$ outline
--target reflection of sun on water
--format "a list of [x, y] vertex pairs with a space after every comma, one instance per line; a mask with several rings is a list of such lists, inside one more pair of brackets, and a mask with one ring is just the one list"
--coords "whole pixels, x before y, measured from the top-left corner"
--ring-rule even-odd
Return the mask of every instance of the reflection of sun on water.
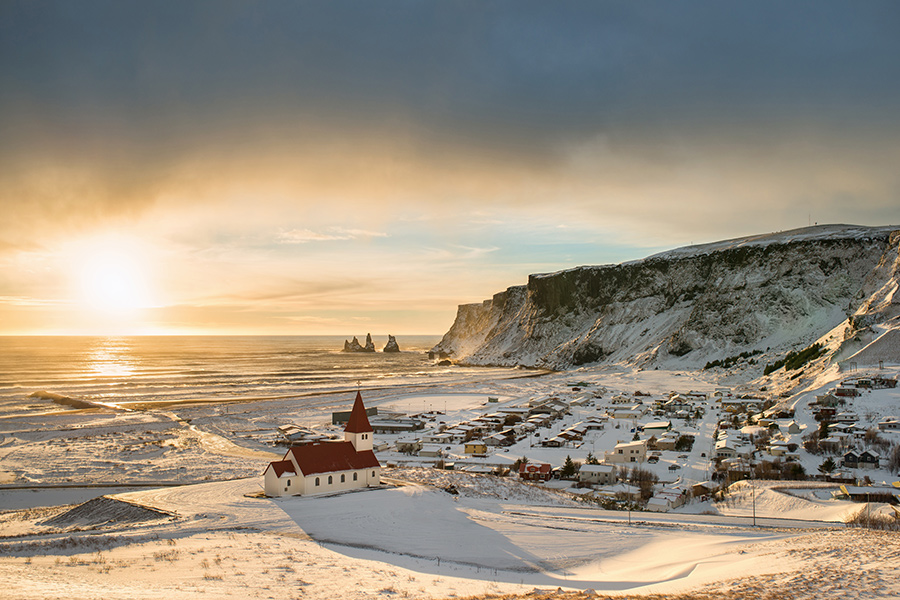
[[136, 367], [131, 346], [126, 340], [119, 338], [105, 338], [97, 341], [95, 347], [91, 348], [87, 357], [87, 369], [94, 374], [106, 377], [122, 377], [134, 374]]

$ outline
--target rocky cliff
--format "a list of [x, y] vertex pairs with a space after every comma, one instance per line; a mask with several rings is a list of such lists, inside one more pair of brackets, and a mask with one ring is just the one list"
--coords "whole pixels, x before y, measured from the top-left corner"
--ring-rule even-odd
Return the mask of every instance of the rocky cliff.
[[460, 305], [455, 322], [433, 351], [446, 352], [461, 364], [565, 368], [590, 363], [623, 361], [644, 366], [691, 367], [749, 350], [776, 352], [811, 343], [851, 316], [865, 326], [894, 314], [892, 281], [900, 236], [895, 227], [869, 227], [829, 225], [682, 248], [624, 264], [580, 267], [551, 274], [530, 275], [526, 285], [512, 287], [479, 304]]

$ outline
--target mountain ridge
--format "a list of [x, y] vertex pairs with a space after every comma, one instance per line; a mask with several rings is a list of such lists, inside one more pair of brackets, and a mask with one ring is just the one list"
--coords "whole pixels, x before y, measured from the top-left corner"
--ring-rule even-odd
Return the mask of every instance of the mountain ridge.
[[530, 275], [526, 284], [508, 288], [481, 303], [460, 305], [454, 323], [434, 350], [447, 353], [459, 364], [536, 367], [562, 369], [586, 364], [624, 362], [646, 367], [696, 368], [711, 360], [750, 350], [778, 352], [811, 343], [851, 317], [858, 329], [893, 316], [893, 292], [896, 288], [900, 226], [825, 225], [678, 248], [616, 265], [580, 266], [555, 272]]

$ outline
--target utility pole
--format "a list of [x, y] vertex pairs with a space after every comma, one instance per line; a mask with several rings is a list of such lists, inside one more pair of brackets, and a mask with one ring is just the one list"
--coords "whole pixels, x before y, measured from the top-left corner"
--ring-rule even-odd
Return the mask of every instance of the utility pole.
[[756, 522], [755, 499], [755, 485], [752, 478], [752, 469], [751, 472], [751, 483], [752, 499], [753, 521], [753, 527], [756, 527]]

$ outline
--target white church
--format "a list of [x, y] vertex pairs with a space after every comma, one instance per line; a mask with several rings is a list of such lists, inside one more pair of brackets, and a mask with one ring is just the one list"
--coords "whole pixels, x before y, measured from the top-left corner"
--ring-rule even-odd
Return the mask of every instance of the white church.
[[267, 496], [273, 497], [289, 495], [312, 495], [380, 485], [381, 466], [373, 451], [373, 430], [369, 422], [361, 395], [358, 391], [348, 422], [344, 431], [345, 441], [318, 442], [290, 448], [281, 461], [271, 462], [264, 473], [264, 489]]

